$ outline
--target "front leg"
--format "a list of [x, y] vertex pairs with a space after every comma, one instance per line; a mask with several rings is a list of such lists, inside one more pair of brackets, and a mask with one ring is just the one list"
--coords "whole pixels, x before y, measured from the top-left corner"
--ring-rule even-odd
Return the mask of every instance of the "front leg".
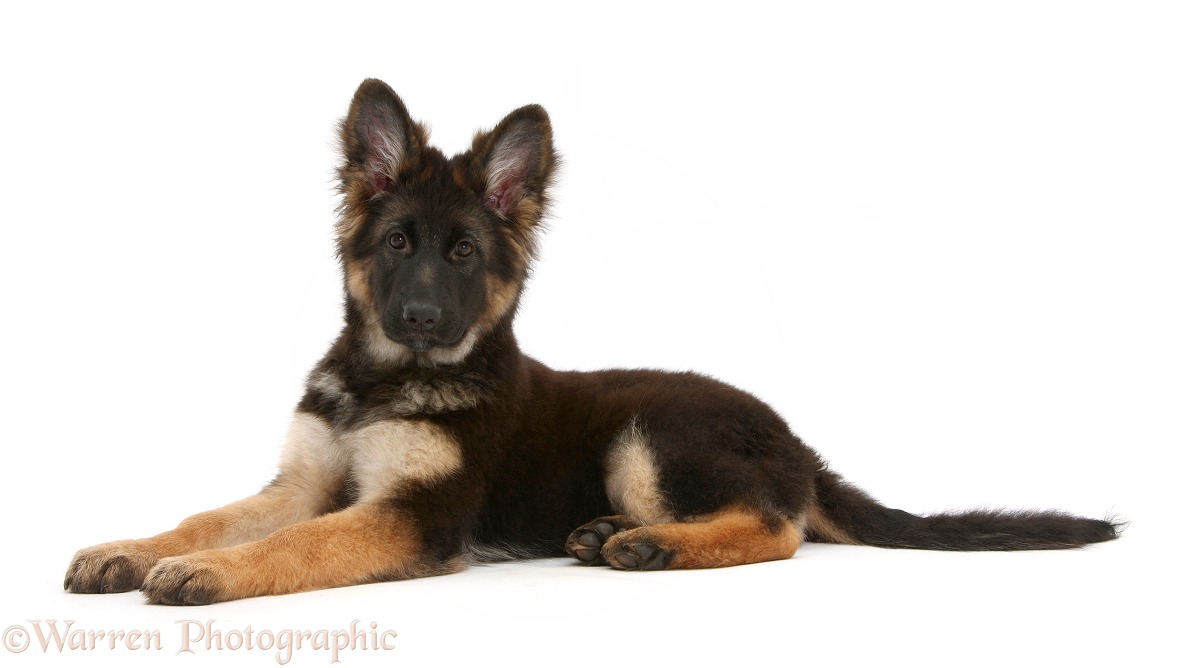
[[340, 511], [281, 529], [261, 540], [231, 548], [208, 550], [189, 555], [161, 560], [149, 574], [142, 589], [149, 602], [173, 605], [200, 605], [248, 597], [290, 593], [332, 587], [451, 572], [462, 569], [463, 563], [458, 556], [445, 561], [426, 555], [417, 525], [404, 511], [387, 502], [365, 502]]
[[74, 593], [119, 593], [138, 588], [149, 571], [160, 559], [225, 545], [232, 545], [259, 538], [282, 526], [311, 518], [322, 512], [323, 508], [300, 495], [297, 489], [282, 487], [280, 481], [259, 494], [223, 507], [188, 517], [174, 529], [146, 539], [114, 541], [81, 550], [73, 557], [65, 578], [65, 589]]
[[281, 527], [313, 518], [332, 509], [337, 502], [334, 496], [344, 486], [346, 471], [333, 453], [330, 429], [325, 422], [309, 414], [299, 413], [295, 417], [288, 435], [278, 478], [258, 494], [226, 506], [189, 517], [172, 530], [145, 539], [116, 541], [87, 548], [76, 553], [68, 567], [64, 585], [66, 590], [76, 593], [117, 593], [139, 588], [148, 572], [160, 559], [212, 548], [225, 547], [259, 539]]

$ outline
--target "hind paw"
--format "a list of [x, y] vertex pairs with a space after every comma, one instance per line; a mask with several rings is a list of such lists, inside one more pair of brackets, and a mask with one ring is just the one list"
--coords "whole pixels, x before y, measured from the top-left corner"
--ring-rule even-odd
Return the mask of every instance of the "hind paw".
[[606, 542], [600, 551], [600, 557], [612, 567], [621, 570], [662, 570], [667, 568], [674, 556], [674, 552], [660, 546], [648, 536], [643, 536], [644, 532], [639, 529], [621, 534]]
[[609, 516], [596, 519], [574, 530], [566, 541], [565, 552], [586, 565], [595, 566], [606, 565], [606, 560], [601, 551], [605, 545], [615, 534], [640, 526], [636, 521], [624, 516]]

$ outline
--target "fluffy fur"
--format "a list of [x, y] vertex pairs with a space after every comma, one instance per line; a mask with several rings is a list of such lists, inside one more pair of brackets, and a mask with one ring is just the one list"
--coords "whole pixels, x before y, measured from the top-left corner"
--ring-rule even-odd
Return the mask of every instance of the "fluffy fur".
[[942, 550], [1011, 550], [1067, 548], [1116, 538], [1116, 524], [1052, 511], [980, 511], [920, 517], [886, 507], [832, 473], [771, 408], [745, 392], [698, 374], [645, 371], [558, 372], [522, 354], [511, 326], [534, 255], [548, 191], [557, 163], [548, 116], [540, 106], [524, 106], [473, 139], [470, 150], [449, 158], [428, 144], [427, 132], [383, 81], [363, 82], [339, 131], [343, 158], [338, 174], [343, 200], [336, 232], [345, 277], [346, 321], [338, 339], [309, 375], [274, 481], [253, 497], [189, 518], [173, 530], [145, 539], [104, 544], [78, 552], [68, 569], [65, 587], [81, 594], [141, 589], [154, 604], [202, 604], [245, 597], [451, 572], [477, 561], [566, 553], [583, 563], [630, 570], [727, 566], [790, 557], [803, 540]]

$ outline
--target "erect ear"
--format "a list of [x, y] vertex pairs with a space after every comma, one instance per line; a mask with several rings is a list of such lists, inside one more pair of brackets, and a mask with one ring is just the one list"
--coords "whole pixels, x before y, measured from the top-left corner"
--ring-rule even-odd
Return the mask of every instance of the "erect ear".
[[342, 148], [346, 162], [343, 172], [344, 180], [360, 179], [368, 196], [380, 192], [396, 184], [403, 170], [427, 139], [424, 129], [412, 121], [402, 100], [386, 83], [376, 79], [367, 79], [358, 88], [353, 98], [348, 114], [341, 127]]
[[556, 166], [557, 158], [552, 147], [552, 134], [549, 118], [545, 110], [537, 105], [529, 105], [518, 109], [508, 115], [489, 133], [481, 133], [475, 137], [472, 150], [479, 164], [484, 182], [484, 204], [501, 216], [531, 223], [537, 222], [542, 212], [545, 190]]

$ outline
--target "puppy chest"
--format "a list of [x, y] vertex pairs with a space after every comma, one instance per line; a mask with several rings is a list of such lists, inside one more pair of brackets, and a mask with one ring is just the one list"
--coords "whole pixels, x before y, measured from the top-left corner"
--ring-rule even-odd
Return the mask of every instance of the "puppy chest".
[[393, 495], [406, 484], [440, 479], [457, 471], [462, 463], [460, 448], [447, 433], [428, 421], [395, 419], [375, 423], [338, 436], [339, 446], [349, 454], [351, 477], [358, 486], [359, 502], [370, 501]]

